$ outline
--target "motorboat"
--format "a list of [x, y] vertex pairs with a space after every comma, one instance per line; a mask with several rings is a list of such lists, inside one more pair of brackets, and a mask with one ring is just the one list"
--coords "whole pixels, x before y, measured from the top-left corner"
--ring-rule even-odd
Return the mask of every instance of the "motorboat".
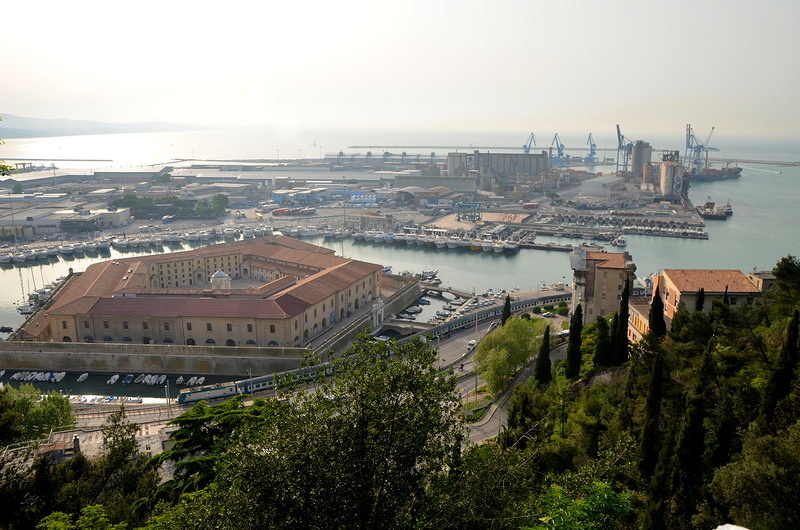
[[111, 385], [115, 384], [118, 380], [120, 376], [118, 375], [120, 374], [113, 374], [106, 382], [106, 384]]
[[191, 386], [195, 384], [197, 382], [197, 378], [196, 376], [192, 376], [187, 382], [187, 386]]
[[136, 384], [142, 383], [146, 376], [146, 374], [141, 374], [135, 377], [134, 382]]
[[83, 373], [77, 378], [77, 382], [80, 383], [84, 382], [89, 377], [89, 373]]
[[134, 376], [133, 374], [130, 374], [126, 375], [122, 382], [122, 384], [129, 384], [134, 380]]
[[175, 382], [176, 385], [182, 385], [184, 381], [184, 377], [182, 375], [178, 377]]
[[197, 385], [201, 385], [204, 383], [205, 379], [205, 377], [203, 376], [199, 376], [201, 377], [198, 377], [195, 384]]
[[52, 375], [51, 381], [55, 383], [60, 383], [64, 378], [66, 376], [66, 372], [61, 371], [63, 372], [57, 372], [53, 374]]
[[162, 375], [159, 376], [156, 384], [160, 385], [164, 383], [167, 377], [167, 376], [162, 374]]

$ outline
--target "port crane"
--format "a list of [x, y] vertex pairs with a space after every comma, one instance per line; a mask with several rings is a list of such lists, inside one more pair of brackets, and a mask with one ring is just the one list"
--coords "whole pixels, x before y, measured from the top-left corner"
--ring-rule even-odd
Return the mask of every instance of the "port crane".
[[[560, 139], [560, 138], [557, 132], [554, 137], [549, 150], [550, 162], [550, 166], [557, 165], [564, 165], [564, 146]], [[554, 144], [557, 149], [557, 156], [555, 157], [552, 156], [552, 148]]]
[[525, 154], [529, 154], [530, 153], [531, 145], [536, 146], [535, 135], [533, 132], [531, 132], [526, 142], [522, 147], [524, 155]]
[[589, 133], [587, 144], [590, 148], [589, 154], [584, 160], [589, 163], [594, 163], [598, 161], [596, 156], [597, 152], [596, 145], [593, 139], [592, 133]]
[[628, 171], [628, 164], [632, 153], [633, 143], [622, 135], [619, 124], [616, 125], [618, 144], [616, 166], [616, 173]]
[[718, 151], [718, 148], [710, 147], [709, 144], [715, 128], [713, 126], [704, 143], [700, 143], [694, 133], [690, 124], [686, 125], [686, 149], [684, 157], [684, 163], [692, 173], [696, 173], [708, 166], [708, 151]]

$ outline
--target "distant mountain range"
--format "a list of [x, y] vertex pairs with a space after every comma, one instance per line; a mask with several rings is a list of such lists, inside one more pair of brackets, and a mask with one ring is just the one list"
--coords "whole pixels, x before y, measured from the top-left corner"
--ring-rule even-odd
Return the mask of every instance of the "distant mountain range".
[[197, 130], [205, 128], [193, 125], [156, 122], [124, 123], [111, 123], [79, 120], [30, 118], [0, 113], [0, 139], [21, 138], [99, 134], [128, 133]]

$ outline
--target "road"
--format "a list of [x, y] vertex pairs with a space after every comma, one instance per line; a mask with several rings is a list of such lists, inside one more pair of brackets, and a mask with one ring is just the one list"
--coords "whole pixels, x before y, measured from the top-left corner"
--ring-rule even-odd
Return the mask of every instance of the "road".
[[[453, 333], [447, 338], [439, 341], [439, 365], [443, 370], [452, 366], [454, 373], [459, 377], [457, 388], [460, 396], [466, 399], [475, 399], [478, 389], [486, 382], [475, 374], [474, 355], [478, 348], [468, 351], [468, 344], [470, 340], [480, 341], [488, 332], [493, 323], [485, 322], [473, 328]], [[480, 421], [466, 425], [470, 428], [470, 440], [475, 443], [479, 443], [487, 439], [497, 436], [501, 429], [506, 423], [506, 405], [513, 391], [513, 387], [533, 375], [533, 360], [516, 376], [509, 388], [494, 400]], [[554, 347], [551, 353], [551, 363], [566, 358], [566, 343]], [[560, 330], [566, 317], [557, 317], [551, 320], [551, 329]]]
[[[468, 352], [468, 343], [472, 340], [481, 341], [488, 332], [493, 323], [486, 322], [472, 328], [453, 333], [437, 342], [439, 353], [439, 367], [443, 369], [451, 368], [458, 377], [457, 388], [460, 395], [467, 399], [474, 399], [475, 393], [485, 382], [474, 373], [474, 357], [477, 347]], [[168, 421], [190, 408], [173, 404], [169, 406], [135, 406], [125, 407], [129, 418], [140, 426], [140, 437], [148, 435], [152, 438], [142, 442], [142, 448], [153, 455], [160, 450], [155, 447], [160, 444], [163, 429]], [[470, 440], [474, 443], [480, 443], [497, 435], [506, 423], [506, 407], [515, 386], [533, 375], [534, 360], [514, 378], [509, 388], [494, 400], [480, 421], [466, 425], [470, 431]], [[118, 409], [109, 407], [102, 410], [85, 409], [78, 412], [78, 427], [90, 432], [101, 429], [108, 413]], [[551, 359], [553, 363], [566, 357], [566, 344], [562, 344], [551, 350]], [[559, 317], [551, 320], [551, 328], [560, 329], [565, 317]]]

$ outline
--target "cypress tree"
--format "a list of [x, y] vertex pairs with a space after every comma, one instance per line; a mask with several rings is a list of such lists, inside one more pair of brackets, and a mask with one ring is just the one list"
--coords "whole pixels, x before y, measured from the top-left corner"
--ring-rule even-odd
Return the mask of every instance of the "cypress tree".
[[534, 376], [534, 379], [540, 384], [548, 384], [552, 379], [550, 355], [550, 326], [548, 325], [545, 330], [539, 352], [536, 361]]
[[511, 315], [511, 300], [508, 294], [505, 299], [504, 305], [501, 317], [501, 326], [504, 326], [506, 322]]
[[649, 316], [649, 325], [650, 331], [656, 338], [660, 339], [667, 335], [667, 329], [664, 317], [664, 306], [663, 301], [658, 290], [656, 291], [651, 304]]
[[596, 320], [595, 343], [594, 364], [597, 366], [611, 366], [612, 359], [611, 356], [611, 347], [608, 323], [604, 317], [598, 316]]
[[698, 291], [697, 296], [695, 302], [695, 311], [702, 311], [704, 306], [704, 301], [705, 297], [704, 288], [701, 287]]
[[659, 456], [659, 426], [661, 411], [663, 371], [663, 358], [661, 352], [656, 352], [651, 370], [646, 401], [644, 424], [640, 445], [640, 456], [639, 468], [642, 478], [648, 483], [653, 476]]
[[613, 365], [618, 366], [627, 361], [629, 353], [628, 351], [629, 343], [627, 335], [628, 322], [629, 318], [629, 305], [630, 283], [626, 277], [622, 293], [619, 310], [615, 316], [615, 325], [612, 325], [612, 361]]
[[582, 305], [578, 304], [574, 311], [570, 321], [569, 336], [569, 341], [566, 359], [565, 376], [570, 379], [578, 376], [580, 372], [581, 360], [581, 351], [582, 341], [581, 336], [583, 325]]
[[779, 402], [790, 394], [798, 362], [798, 338], [799, 314], [796, 308], [787, 328], [786, 339], [781, 350], [777, 367], [767, 384], [762, 402], [761, 412], [767, 421], [771, 422], [774, 416], [775, 409]]
[[728, 287], [726, 284], [725, 290], [723, 296], [723, 304], [729, 307], [730, 303], [728, 292]]
[[684, 417], [675, 444], [674, 463], [672, 467], [673, 476], [672, 481], [675, 494], [675, 516], [677, 520], [672, 525], [686, 528], [691, 527], [691, 520], [699, 500], [702, 496], [703, 476], [705, 471], [704, 458], [706, 431], [704, 424], [709, 383], [712, 375], [711, 345], [705, 352], [693, 391], [687, 396]]
[[680, 302], [678, 307], [673, 316], [669, 332], [669, 336], [674, 340], [684, 340], [683, 335], [683, 331], [690, 322], [690, 316], [687, 310], [684, 302]]

